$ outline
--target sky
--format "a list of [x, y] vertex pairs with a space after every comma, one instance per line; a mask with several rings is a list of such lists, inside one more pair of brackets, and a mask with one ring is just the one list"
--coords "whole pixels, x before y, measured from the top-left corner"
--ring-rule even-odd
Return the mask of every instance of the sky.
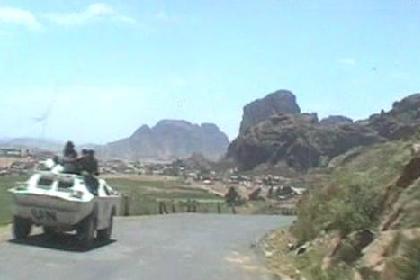
[[77, 142], [104, 143], [128, 136], [144, 123], [152, 126], [161, 119], [183, 119], [195, 123], [214, 122], [233, 139], [237, 136], [243, 105], [279, 89], [289, 89], [297, 96], [297, 100], [304, 112], [317, 112], [321, 118], [338, 113], [356, 119], [362, 119], [382, 109], [389, 110], [393, 102], [420, 90], [420, 0], [357, 0], [347, 1], [325, 0], [137, 0], [111, 1], [26, 0], [0, 1], [0, 138], [29, 137], [61, 140], [72, 139]]

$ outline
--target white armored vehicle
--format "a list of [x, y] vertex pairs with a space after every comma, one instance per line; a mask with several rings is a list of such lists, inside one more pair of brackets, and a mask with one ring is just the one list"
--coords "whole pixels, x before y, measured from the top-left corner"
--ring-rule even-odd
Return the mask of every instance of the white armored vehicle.
[[[30, 234], [32, 225], [41, 226], [46, 234], [52, 234], [67, 231], [76, 230], [77, 238], [81, 246], [86, 248], [91, 246], [95, 238], [102, 240], [106, 240], [111, 238], [113, 223], [113, 217], [119, 211], [120, 195], [111, 188], [103, 179], [88, 178], [76, 175], [62, 173], [62, 167], [47, 161], [48, 171], [41, 171], [31, 176], [28, 181], [9, 190], [13, 194], [14, 206], [13, 234], [16, 239], [24, 239]], [[95, 187], [92, 191], [92, 179], [96, 182]]]

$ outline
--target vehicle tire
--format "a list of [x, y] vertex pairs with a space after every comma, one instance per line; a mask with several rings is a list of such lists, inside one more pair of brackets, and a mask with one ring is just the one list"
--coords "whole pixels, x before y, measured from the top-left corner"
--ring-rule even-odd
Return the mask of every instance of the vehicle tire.
[[79, 226], [77, 230], [77, 234], [80, 244], [83, 249], [89, 249], [93, 244], [95, 236], [95, 223], [93, 215], [90, 215], [82, 221]]
[[114, 214], [112, 213], [111, 212], [109, 224], [108, 228], [102, 230], [98, 230], [97, 235], [98, 240], [102, 241], [106, 241], [111, 239], [113, 226], [113, 218]]
[[15, 239], [23, 239], [27, 238], [31, 231], [32, 224], [31, 221], [23, 218], [17, 217], [19, 216], [14, 216], [13, 221], [13, 234]]

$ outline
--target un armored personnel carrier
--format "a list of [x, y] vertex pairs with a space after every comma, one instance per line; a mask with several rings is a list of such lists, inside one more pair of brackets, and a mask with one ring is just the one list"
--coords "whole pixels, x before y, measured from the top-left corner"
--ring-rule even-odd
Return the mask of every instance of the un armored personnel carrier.
[[62, 232], [75, 230], [78, 241], [82, 247], [87, 248], [91, 246], [95, 238], [102, 240], [111, 239], [113, 224], [113, 217], [118, 213], [120, 201], [120, 195], [115, 191], [102, 179], [94, 178], [96, 186], [94, 192], [91, 185], [92, 181], [83, 176], [62, 173], [62, 167], [58, 165], [54, 166], [49, 162], [50, 168], [46, 171], [40, 171], [30, 177], [28, 181], [9, 190], [13, 195], [14, 207], [13, 232], [15, 239], [26, 239], [30, 233], [32, 226], [41, 226], [46, 234], [54, 234]]

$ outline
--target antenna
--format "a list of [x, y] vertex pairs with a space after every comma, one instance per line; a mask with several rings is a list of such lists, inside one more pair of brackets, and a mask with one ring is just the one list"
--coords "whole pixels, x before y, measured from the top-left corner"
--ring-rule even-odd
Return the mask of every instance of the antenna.
[[48, 124], [49, 118], [51, 114], [53, 108], [57, 100], [57, 97], [58, 93], [57, 88], [55, 88], [54, 93], [54, 95], [50, 103], [47, 107], [45, 111], [40, 115], [36, 117], [32, 118], [35, 124], [40, 124], [41, 132], [40, 139], [45, 139], [45, 135], [47, 126]]
[[[21, 137], [25, 137], [32, 133], [37, 125], [40, 124], [41, 130], [40, 139], [45, 139], [45, 134], [49, 118], [53, 108], [57, 100], [58, 92], [55, 87], [53, 98], [52, 96], [52, 98], [46, 109], [41, 115], [31, 118], [33, 122], [27, 129], [22, 130], [23, 134], [22, 132], [17, 138]], [[9, 146], [16, 139], [16, 137], [8, 140], [9, 141], [1, 142], [2, 147], [3, 146]]]

